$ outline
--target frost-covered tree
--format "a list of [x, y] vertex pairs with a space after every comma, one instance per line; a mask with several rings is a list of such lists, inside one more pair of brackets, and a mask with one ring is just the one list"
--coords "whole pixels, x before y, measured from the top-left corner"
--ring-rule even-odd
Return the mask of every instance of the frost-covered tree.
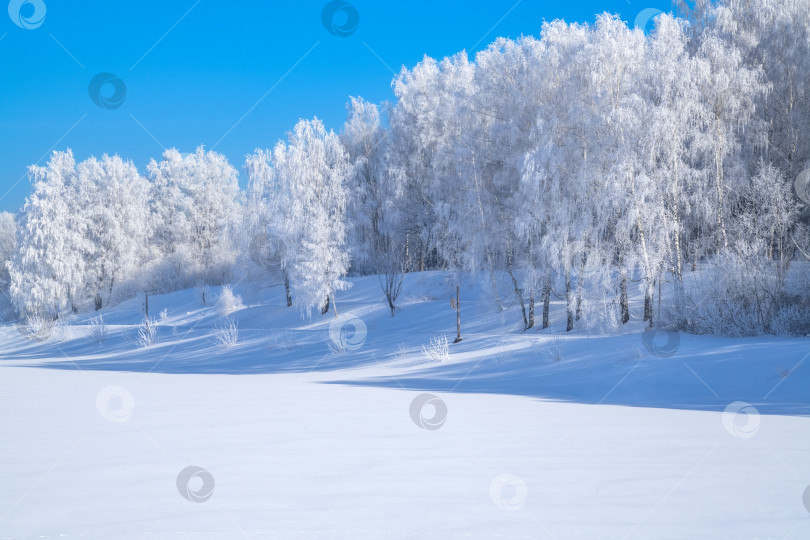
[[692, 156], [698, 127], [700, 111], [696, 62], [689, 53], [684, 21], [662, 14], [657, 19], [646, 57], [648, 67], [641, 82], [642, 95], [646, 102], [647, 112], [642, 126], [644, 151], [642, 166], [647, 176], [660, 188], [660, 202], [664, 215], [660, 223], [665, 226], [668, 237], [668, 264], [679, 292], [682, 286], [684, 264], [688, 255], [686, 249], [695, 207], [690, 190], [700, 179], [701, 172]]
[[341, 279], [347, 273], [350, 260], [346, 248], [346, 229], [345, 216], [347, 201], [346, 178], [350, 172], [349, 160], [338, 136], [326, 130], [322, 122], [316, 119], [300, 121], [289, 134], [287, 143], [279, 142], [272, 152], [259, 150], [248, 158], [248, 171], [254, 191], [250, 199], [265, 207], [258, 229], [265, 231], [292, 290], [292, 298], [304, 313], [310, 313], [314, 307], [326, 314], [331, 303], [335, 304], [334, 293], [347, 287], [347, 283]]
[[7, 265], [12, 260], [14, 252], [16, 240], [16, 225], [13, 214], [6, 212], [0, 212], [0, 294], [6, 293], [10, 283], [10, 278]]
[[[784, 172], [786, 181], [791, 182], [810, 162], [810, 141], [804, 134], [804, 126], [810, 114], [810, 0], [783, 2], [772, 0], [753, 2], [742, 0], [725, 0], [720, 3], [707, 0], [698, 0], [690, 5], [681, 1], [681, 8], [689, 17], [703, 24], [693, 25], [696, 34], [708, 31], [716, 34], [739, 51], [745, 65], [750, 68], [761, 68], [770, 87], [768, 92], [757, 97], [757, 116], [763, 121], [767, 143], [766, 158]], [[747, 160], [755, 167], [758, 158], [749, 146]]]
[[[757, 99], [766, 94], [767, 88], [761, 66], [745, 66], [741, 50], [734, 44], [724, 39], [719, 26], [709, 26], [699, 35], [696, 52], [699, 90], [698, 101], [701, 105], [700, 120], [704, 128], [696, 141], [706, 163], [711, 163], [711, 171], [708, 175], [713, 191], [711, 213], [716, 222], [715, 236], [719, 251], [728, 248], [728, 232], [727, 225], [736, 191], [747, 173], [739, 153], [742, 142], [741, 134], [753, 118]], [[727, 8], [720, 6], [713, 16], [721, 21], [727, 14]]]
[[[589, 104], [586, 85], [590, 67], [586, 49], [589, 37], [588, 27], [583, 25], [568, 25], [560, 20], [544, 25], [542, 33], [544, 72], [548, 74], [537, 89], [543, 96], [543, 106], [538, 112], [539, 119], [538, 136], [534, 146], [527, 154], [520, 195], [522, 204], [520, 211], [524, 216], [518, 223], [518, 233], [532, 240], [532, 259], [538, 262], [540, 276], [558, 275], [564, 287], [567, 307], [567, 330], [573, 330], [576, 313], [578, 278], [584, 278], [583, 266], [594, 245], [590, 199], [583, 199], [591, 194], [586, 186], [593, 181], [590, 145], [596, 142], [589, 131], [592, 127], [592, 108]], [[571, 102], [582, 103], [577, 107], [570, 107]], [[547, 295], [551, 291], [544, 291], [544, 309]]]
[[459, 158], [461, 178], [466, 182], [467, 206], [473, 210], [472, 218], [460, 231], [468, 251], [466, 269], [473, 271], [486, 268], [494, 295], [499, 304], [496, 272], [504, 271], [509, 275], [516, 299], [521, 307], [525, 330], [534, 326], [534, 300], [538, 283], [532, 271], [527, 272], [526, 257], [531, 242], [524, 242], [515, 235], [515, 219], [517, 215], [518, 193], [525, 153], [530, 149], [536, 134], [538, 100], [536, 90], [541, 73], [542, 63], [537, 61], [541, 50], [540, 42], [530, 36], [516, 41], [500, 39], [476, 56], [474, 79], [475, 93], [464, 100], [470, 109], [460, 146], [464, 153]]
[[[595, 258], [599, 265], [618, 274], [619, 322], [626, 322], [628, 317], [626, 291], [628, 277], [636, 267], [639, 272], [645, 301], [643, 319], [652, 324], [655, 286], [661, 279], [668, 253], [670, 222], [665, 219], [663, 203], [668, 179], [657, 177], [653, 173], [658, 143], [647, 131], [652, 103], [646, 91], [645, 83], [648, 70], [650, 46], [640, 30], [632, 31], [616, 17], [601, 15], [594, 26], [588, 56], [593, 63], [591, 71], [593, 87], [588, 92], [592, 99], [596, 128], [593, 132], [592, 159], [595, 163], [594, 178], [587, 191], [593, 195], [593, 226], [597, 232], [597, 245], [604, 251]], [[592, 280], [601, 274], [593, 273]]]
[[397, 101], [390, 114], [390, 142], [386, 175], [394, 213], [392, 219], [396, 223], [397, 241], [405, 245], [407, 263], [412, 270], [425, 270], [439, 265], [435, 248], [440, 243], [452, 241], [441, 236], [435, 197], [443, 188], [451, 190], [441, 179], [453, 178], [454, 161], [446, 150], [452, 142], [454, 119], [444, 115], [448, 108], [441, 100], [448, 95], [442, 91], [444, 72], [467, 60], [463, 52], [458, 59], [448, 59], [441, 63], [427, 57], [411, 70], [403, 69], [393, 83]]
[[352, 97], [347, 107], [348, 114], [340, 139], [347, 153], [352, 169], [346, 180], [347, 197], [346, 220], [353, 225], [347, 229], [347, 246], [353, 271], [363, 273], [372, 272], [387, 258], [391, 257], [388, 242], [385, 237], [383, 230], [384, 211], [380, 184], [383, 180], [383, 157], [386, 150], [386, 132], [382, 125], [381, 113], [378, 106], [360, 98]]
[[175, 149], [166, 150], [161, 162], [151, 161], [148, 170], [153, 183], [151, 196], [152, 208], [152, 241], [174, 274], [166, 278], [187, 286], [196, 281], [222, 282], [235, 260], [235, 229], [239, 216], [241, 197], [237, 172], [222, 154], [206, 150], [201, 146], [192, 154], [184, 155]]
[[8, 267], [12, 260], [14, 253], [16, 242], [16, 223], [13, 214], [6, 212], [0, 212], [0, 320], [2, 320], [10, 315], [11, 302], [8, 294], [10, 283], [10, 278]]
[[86, 292], [97, 310], [108, 304], [113, 297], [114, 288], [139, 278], [148, 254], [148, 236], [149, 210], [148, 206], [149, 184], [138, 172], [133, 164], [118, 157], [105, 155], [101, 159], [91, 158], [78, 165], [75, 185], [77, 209], [85, 224], [84, 234], [87, 241], [83, 278]]
[[20, 214], [16, 254], [8, 267], [11, 279], [10, 294], [15, 310], [23, 316], [36, 314], [55, 318], [66, 310], [78, 310], [85, 272], [85, 254], [90, 250], [85, 234], [85, 223], [80, 213], [76, 211], [75, 198], [76, 169], [73, 153], [69, 150], [64, 152], [54, 152], [46, 167], [35, 166], [29, 167], [29, 176], [33, 183], [33, 193], [27, 200]]

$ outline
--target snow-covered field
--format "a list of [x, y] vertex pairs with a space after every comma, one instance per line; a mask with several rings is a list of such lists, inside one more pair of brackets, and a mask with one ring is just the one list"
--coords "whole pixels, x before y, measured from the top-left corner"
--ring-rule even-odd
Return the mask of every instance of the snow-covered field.
[[[487, 293], [462, 287], [462, 343], [450, 345], [447, 360], [429, 360], [421, 349], [439, 336], [455, 337], [455, 315], [449, 305], [450, 286], [439, 273], [408, 275], [398, 315], [391, 319], [375, 277], [351, 279], [355, 287], [337, 297], [340, 319], [331, 314], [303, 321], [295, 308], [285, 308], [279, 288], [256, 292], [237, 287], [247, 306], [228, 316], [238, 323], [238, 342], [229, 348], [218, 344], [217, 335], [226, 320], [212, 301], [202, 307], [194, 290], [149, 298], [150, 313], [159, 320], [157, 344], [138, 346], [138, 326], [143, 316], [137, 299], [103, 311], [107, 334], [100, 342], [91, 335], [91, 314], [74, 317], [44, 341], [29, 340], [14, 326], [0, 327], [0, 538], [345, 538], [802, 539], [810, 536], [810, 339], [768, 337], [737, 339], [679, 334], [643, 334], [640, 322], [631, 323], [621, 335], [564, 334], [559, 326], [523, 333], [517, 306], [498, 313]], [[553, 305], [552, 321], [563, 321], [563, 305]]]

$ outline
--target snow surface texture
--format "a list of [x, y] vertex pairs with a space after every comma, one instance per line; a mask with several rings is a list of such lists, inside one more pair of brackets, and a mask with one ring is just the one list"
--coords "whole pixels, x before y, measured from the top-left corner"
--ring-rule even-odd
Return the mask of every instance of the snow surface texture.
[[[516, 305], [498, 314], [485, 292], [461, 285], [462, 343], [450, 344], [447, 360], [429, 359], [422, 350], [442, 336], [455, 336], [455, 314], [448, 302], [454, 288], [438, 273], [407, 275], [397, 315], [392, 318], [375, 277], [351, 279], [354, 287], [337, 297], [341, 317], [315, 315], [303, 322], [296, 308], [284, 308], [283, 287], [255, 292], [235, 286], [245, 304], [224, 317], [212, 302], [202, 307], [193, 289], [149, 298], [151, 323], [157, 327], [155, 341], [145, 346], [138, 341], [144, 315], [139, 299], [72, 319], [37, 336], [11, 325], [0, 328], [0, 406], [3, 410], [0, 473], [0, 538], [460, 538], [797, 539], [810, 537], [810, 425], [809, 362], [810, 340], [769, 337], [738, 339], [647, 332], [636, 322], [619, 335], [563, 334], [561, 326], [524, 332]], [[218, 337], [231, 323], [239, 329], [234, 343], [224, 345]], [[564, 323], [564, 303], [553, 304], [551, 321]], [[641, 307], [635, 298], [632, 317], [638, 321]]]

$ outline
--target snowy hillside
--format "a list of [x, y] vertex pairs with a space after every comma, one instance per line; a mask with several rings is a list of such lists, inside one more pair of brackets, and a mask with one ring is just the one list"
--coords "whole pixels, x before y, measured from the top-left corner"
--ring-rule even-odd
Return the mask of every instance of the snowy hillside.
[[[10, 67], [0, 90], [5, 152], [30, 164], [25, 174], [5, 163], [0, 229], [0, 539], [464, 539], [793, 540], [810, 538], [810, 16], [810, 0], [703, 0], [674, 2], [672, 13], [641, 5], [633, 25], [608, 11], [582, 19], [582, 5], [517, 1], [500, 19], [482, 20], [497, 2], [427, 7], [379, 2], [358, 8], [343, 0], [311, 5], [248, 2], [247, 17], [222, 17], [222, 6], [198, 0], [160, 32], [150, 25], [180, 6], [56, 7], [44, 30], [44, 0], [12, 0], [7, 11], [16, 28], [0, 36]], [[378, 103], [347, 92], [345, 121], [335, 121], [332, 92], [375, 74], [362, 58], [386, 68]], [[130, 55], [152, 34], [159, 39], [135, 62], [113, 57], [116, 43]], [[22, 206], [4, 200], [27, 177], [31, 186]], [[418, 49], [418, 55], [399, 53], [382, 40]], [[292, 53], [297, 60], [274, 74], [272, 67]], [[79, 95], [90, 96], [94, 114], [81, 109]], [[127, 73], [90, 72], [129, 64]], [[65, 52], [82, 70], [70, 76]], [[427, 51], [461, 52], [434, 59]]]
[[[524, 332], [518, 305], [497, 312], [488, 293], [469, 284], [461, 287], [462, 342], [454, 344], [456, 318], [448, 300], [455, 289], [442, 273], [419, 273], [406, 276], [398, 313], [392, 319], [375, 276], [350, 279], [354, 287], [337, 295], [339, 317], [317, 314], [309, 320], [285, 305], [283, 286], [261, 290], [236, 286], [244, 304], [225, 314], [217, 287], [207, 291], [205, 307], [195, 289], [149, 298], [150, 315], [157, 320], [155, 343], [146, 346], [138, 340], [144, 305], [137, 299], [101, 311], [103, 326], [94, 315], [79, 315], [36, 337], [11, 324], [0, 329], [0, 406], [3, 410], [0, 470], [0, 538], [641, 538], [803, 538], [810, 535], [810, 469], [806, 457], [810, 441], [809, 338], [735, 338], [643, 331], [640, 321], [623, 327], [621, 334], [565, 333], [565, 301], [552, 303], [552, 328]], [[449, 342], [447, 358], [429, 347], [445, 335]], [[643, 306], [643, 298], [630, 299], [634, 321]], [[239, 328], [236, 341], [226, 345], [228, 329]]]

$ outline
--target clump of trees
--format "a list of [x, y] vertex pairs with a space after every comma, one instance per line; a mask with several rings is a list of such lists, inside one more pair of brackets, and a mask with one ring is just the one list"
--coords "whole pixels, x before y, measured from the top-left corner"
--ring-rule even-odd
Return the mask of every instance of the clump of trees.
[[305, 311], [337, 309], [335, 296], [348, 274], [383, 274], [392, 315], [399, 273], [435, 269], [475, 272], [486, 278], [498, 303], [506, 292], [520, 306], [525, 328], [550, 326], [549, 306], [553, 297], [566, 301], [566, 330], [593, 325], [619, 326], [631, 320], [629, 298], [635, 288], [645, 298], [641, 318], [651, 326], [660, 318], [691, 331], [733, 333], [809, 331], [807, 273], [796, 269], [808, 255], [808, 204], [794, 193], [793, 183], [810, 164], [810, 138], [802, 133], [810, 119], [810, 1], [699, 1], [679, 6], [679, 16], [660, 15], [649, 36], [604, 13], [592, 24], [545, 23], [539, 36], [497, 40], [472, 60], [463, 52], [440, 61], [428, 57], [411, 69], [404, 68], [394, 81], [395, 103], [381, 106], [353, 97], [340, 135], [327, 130], [318, 119], [303, 120], [273, 149], [257, 150], [246, 159], [247, 191], [239, 191], [236, 171], [222, 155], [200, 149], [188, 156], [171, 149], [147, 168], [148, 179], [117, 155], [76, 163], [70, 151], [54, 153], [47, 166], [30, 168], [34, 191], [12, 225], [7, 217], [0, 219], [0, 258], [7, 260], [0, 281], [18, 315], [37, 313], [55, 317], [70, 310], [95, 309], [143, 290], [166, 291], [202, 282], [223, 283], [237, 275], [284, 284], [286, 304]]

